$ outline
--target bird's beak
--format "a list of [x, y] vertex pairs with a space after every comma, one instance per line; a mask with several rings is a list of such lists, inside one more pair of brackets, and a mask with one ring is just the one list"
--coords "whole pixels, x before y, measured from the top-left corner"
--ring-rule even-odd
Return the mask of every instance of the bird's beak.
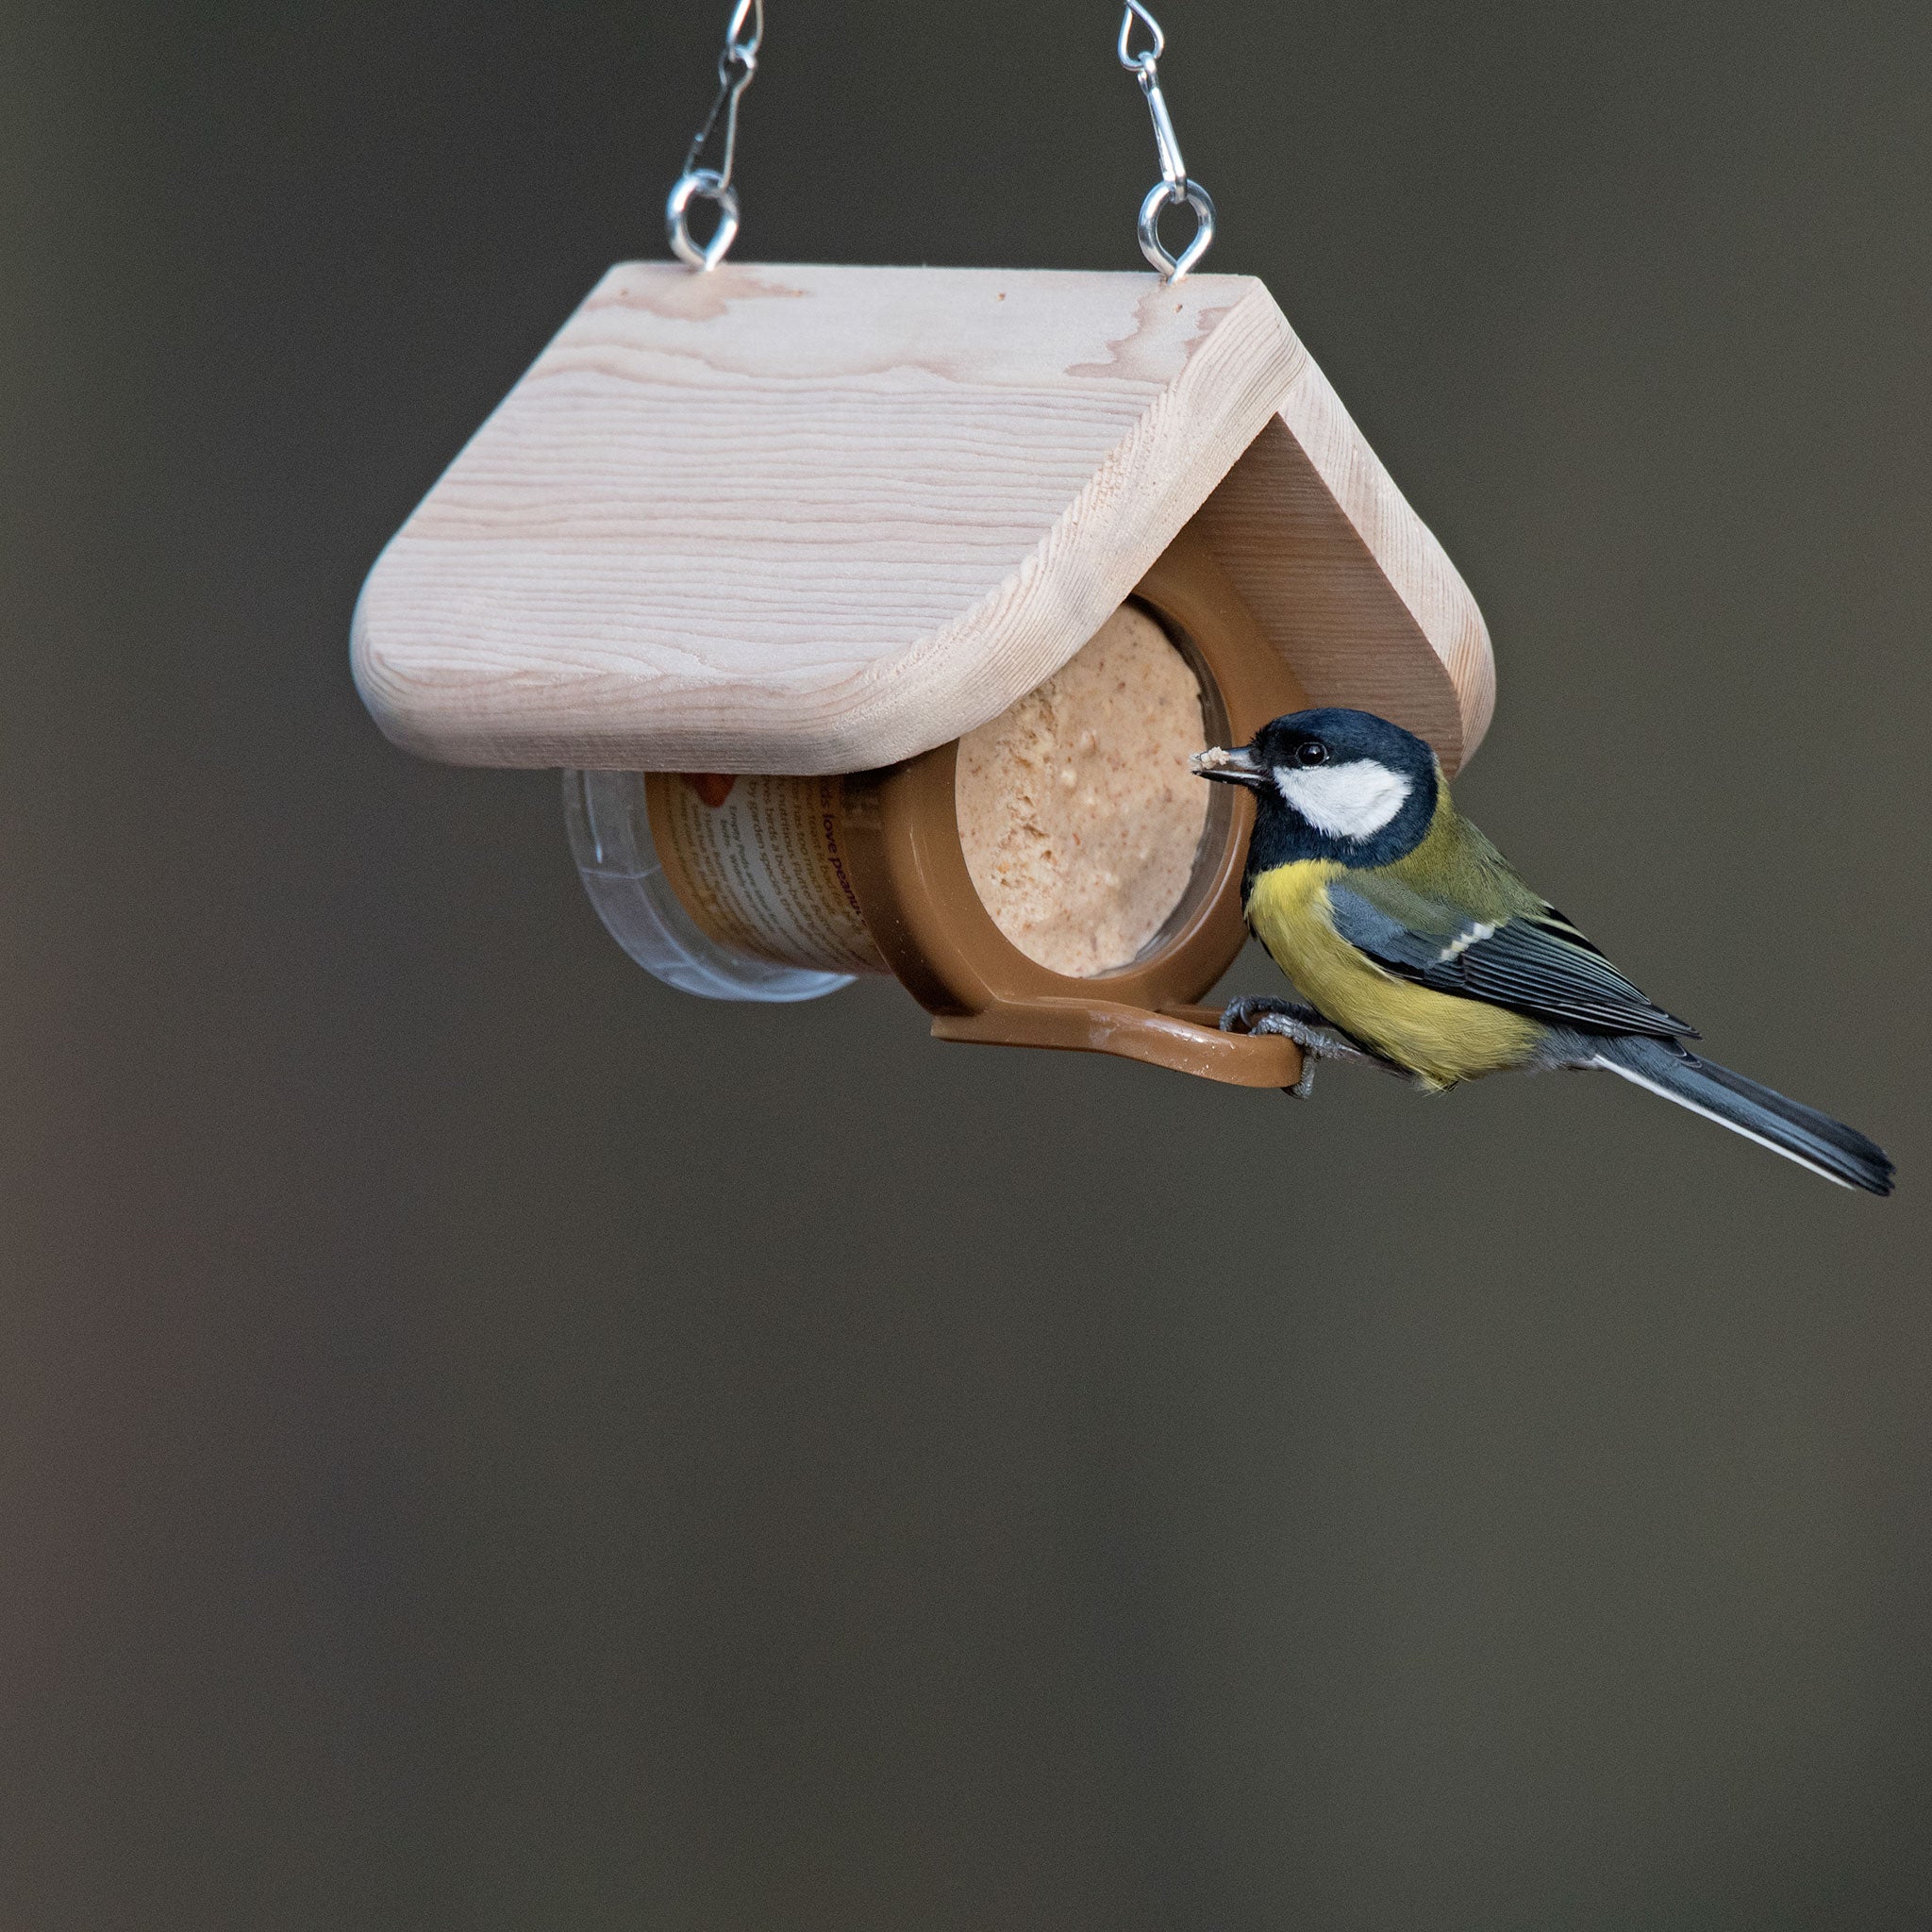
[[1242, 747], [1230, 750], [1215, 747], [1191, 756], [1189, 768], [1193, 774], [1207, 779], [1239, 785], [1251, 789], [1261, 789], [1267, 782], [1266, 769], [1249, 747]]

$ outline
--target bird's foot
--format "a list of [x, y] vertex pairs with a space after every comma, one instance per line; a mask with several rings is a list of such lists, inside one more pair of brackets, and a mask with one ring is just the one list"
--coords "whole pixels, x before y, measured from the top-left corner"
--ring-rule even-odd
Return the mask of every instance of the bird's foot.
[[1303, 1074], [1295, 1085], [1281, 1091], [1296, 1098], [1310, 1098], [1316, 1066], [1320, 1061], [1369, 1060], [1385, 1066], [1389, 1064], [1325, 1024], [1315, 1008], [1272, 996], [1247, 995], [1229, 1001], [1218, 1023], [1224, 1031], [1287, 1037], [1301, 1048], [1304, 1058]]
[[1219, 1028], [1225, 1032], [1243, 1033], [1265, 1030], [1256, 1023], [1262, 1017], [1283, 1017], [1312, 1025], [1323, 1024], [1320, 1014], [1309, 1006], [1269, 995], [1239, 995], [1227, 1002], [1219, 1018]]

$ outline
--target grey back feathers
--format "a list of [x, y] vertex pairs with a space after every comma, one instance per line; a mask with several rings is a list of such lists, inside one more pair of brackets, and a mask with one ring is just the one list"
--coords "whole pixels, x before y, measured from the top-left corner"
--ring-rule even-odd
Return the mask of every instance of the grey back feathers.
[[1652, 1003], [1559, 915], [1518, 915], [1493, 924], [1468, 918], [1448, 934], [1418, 932], [1376, 905], [1375, 881], [1354, 875], [1330, 885], [1329, 897], [1336, 927], [1353, 945], [1399, 975], [1440, 991], [1505, 1006], [1548, 1020], [1663, 1037], [1695, 1036], [1694, 1028]]

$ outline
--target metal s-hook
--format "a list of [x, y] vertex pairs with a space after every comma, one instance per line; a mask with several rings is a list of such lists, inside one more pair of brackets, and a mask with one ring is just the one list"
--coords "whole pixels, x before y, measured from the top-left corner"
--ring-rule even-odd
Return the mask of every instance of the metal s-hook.
[[[1165, 36], [1158, 23], [1141, 0], [1125, 0], [1117, 44], [1119, 62], [1135, 75], [1147, 103], [1154, 128], [1162, 177], [1142, 201], [1138, 219], [1138, 236], [1144, 256], [1169, 283], [1179, 281], [1199, 262], [1213, 240], [1216, 215], [1214, 205], [1207, 191], [1188, 176], [1173, 124], [1158, 80], [1157, 63], [1165, 49]], [[1191, 208], [1197, 220], [1194, 237], [1177, 258], [1161, 242], [1158, 225], [1162, 208], [1184, 203]], [[1131, 45], [1137, 19], [1151, 32], [1152, 44], [1137, 54]]]
[[[709, 271], [724, 258], [740, 228], [740, 206], [732, 182], [740, 98], [754, 77], [764, 31], [764, 0], [736, 0], [718, 63], [720, 89], [688, 152], [684, 170], [665, 204], [667, 229], [673, 253], [695, 271]], [[696, 198], [715, 203], [719, 220], [709, 242], [701, 247], [690, 236], [688, 222], [690, 204]], [[722, 113], [724, 118], [723, 154], [717, 169], [698, 165]]]

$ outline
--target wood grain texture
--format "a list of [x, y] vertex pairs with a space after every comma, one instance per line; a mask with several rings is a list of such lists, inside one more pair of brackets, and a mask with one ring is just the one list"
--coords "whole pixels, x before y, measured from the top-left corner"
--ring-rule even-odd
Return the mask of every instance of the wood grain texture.
[[1266, 634], [1290, 661], [1314, 704], [1352, 706], [1387, 717], [1428, 740], [1452, 775], [1475, 749], [1491, 722], [1495, 697], [1492, 648], [1478, 607], [1439, 542], [1404, 499], [1312, 359], [1305, 358], [1279, 410], [1203, 508], [1198, 523], [1222, 566]]
[[[1466, 591], [1354, 431], [1260, 282], [1202, 275], [1171, 289], [1143, 274], [727, 266], [705, 277], [664, 263], [613, 269], [444, 475], [378, 560], [358, 607], [353, 657], [363, 697], [391, 739], [434, 758], [491, 765], [819, 773], [876, 767], [963, 734], [1031, 689], [1077, 651], [1225, 477], [1231, 499], [1211, 520], [1214, 545], [1277, 643], [1314, 654], [1324, 692], [1344, 680], [1353, 637], [1397, 716], [1457, 721], [1445, 756], [1466, 752], [1468, 707], [1440, 687], [1488, 671], [1487, 643]], [[1447, 583], [1468, 607], [1459, 625], [1417, 615]], [[1462, 660], [1437, 657], [1436, 636], [1463, 639]]]

